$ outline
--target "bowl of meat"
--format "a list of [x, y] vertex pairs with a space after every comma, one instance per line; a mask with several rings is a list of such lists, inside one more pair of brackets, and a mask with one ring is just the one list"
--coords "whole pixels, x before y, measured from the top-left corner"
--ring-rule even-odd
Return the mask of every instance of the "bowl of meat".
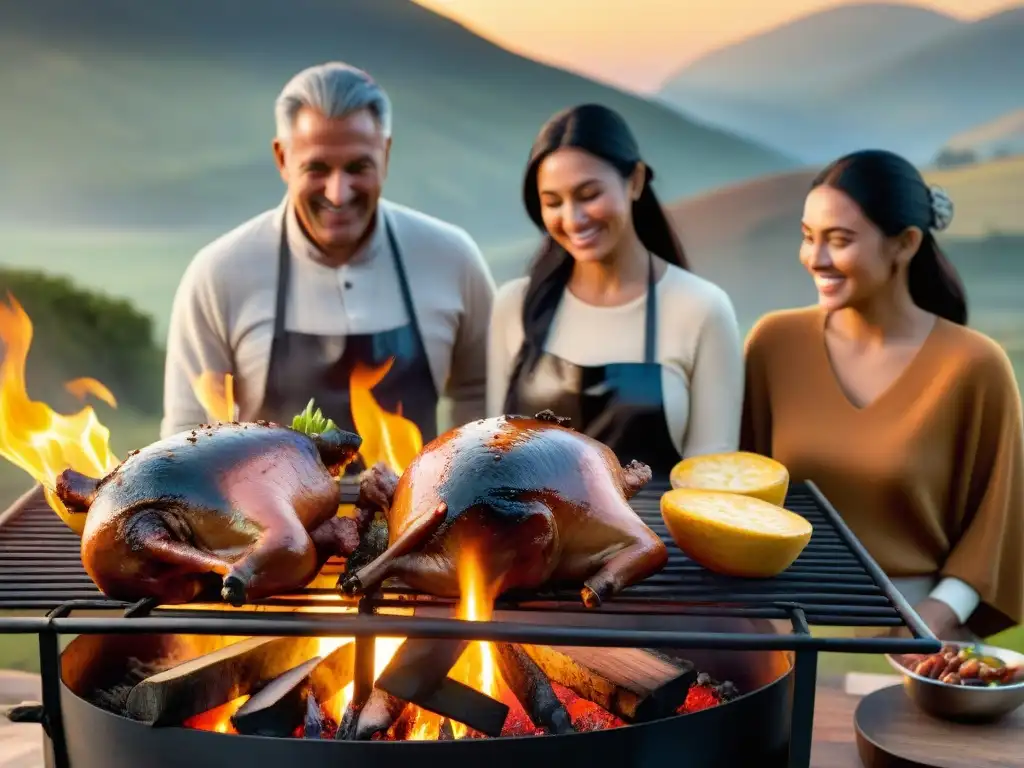
[[964, 642], [946, 642], [941, 651], [933, 654], [886, 655], [888, 663], [903, 676], [904, 689], [911, 700], [925, 713], [941, 719], [960, 722], [991, 722], [1006, 716], [1024, 704], [1024, 654], [984, 644]]

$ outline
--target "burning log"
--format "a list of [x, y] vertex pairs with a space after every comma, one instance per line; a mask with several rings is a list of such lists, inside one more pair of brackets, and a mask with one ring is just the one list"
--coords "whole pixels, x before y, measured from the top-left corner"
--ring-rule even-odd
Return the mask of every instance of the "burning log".
[[373, 692], [359, 711], [346, 712], [343, 728], [339, 728], [338, 738], [361, 740], [372, 738], [375, 734], [388, 731], [402, 715], [409, 703], [464, 724], [469, 728], [491, 736], [499, 736], [508, 713], [508, 706], [446, 676], [470, 643], [462, 640], [431, 640], [409, 639], [402, 644], [377, 680]]
[[407, 639], [399, 648], [376, 681], [375, 686], [399, 698], [423, 706], [423, 701], [436, 690], [469, 645], [466, 640], [439, 640]]
[[304, 723], [310, 695], [314, 700], [325, 701], [353, 679], [355, 642], [350, 641], [324, 657], [316, 657], [297, 666], [274, 679], [251, 696], [239, 710], [232, 716], [231, 721], [238, 732], [243, 734], [285, 737], [294, 733]]
[[316, 654], [319, 642], [318, 638], [251, 638], [237, 642], [147, 678], [134, 686], [128, 695], [125, 708], [127, 716], [152, 726], [179, 725], [186, 720], [258, 689]]
[[[430, 694], [413, 702], [424, 709], [466, 725], [468, 729], [494, 737], [500, 735], [508, 714], [508, 706], [470, 687], [446, 676]], [[375, 687], [363, 708], [359, 709], [350, 706], [346, 711], [336, 738], [351, 740], [370, 740], [375, 734], [386, 733], [406, 713], [409, 701], [395, 696], [379, 687]]]
[[306, 703], [306, 712], [303, 723], [303, 738], [308, 739], [320, 739], [323, 737], [325, 728], [324, 718], [317, 698], [312, 692], [307, 696]]
[[360, 710], [352, 706], [347, 709], [337, 735], [337, 739], [362, 741], [372, 739], [374, 735], [386, 733], [399, 719], [410, 703], [376, 687]]
[[306, 710], [309, 690], [308, 678], [313, 669], [322, 661], [321, 657], [314, 657], [273, 680], [246, 701], [231, 718], [232, 724], [240, 734], [282, 737], [291, 736]]
[[558, 698], [549, 681], [539, 667], [520, 646], [507, 643], [500, 643], [495, 645], [498, 666], [503, 680], [516, 697], [534, 724], [553, 734], [563, 734], [575, 732], [569, 714]]
[[523, 649], [547, 677], [628, 722], [643, 722], [673, 715], [685, 701], [688, 691], [697, 678], [697, 672], [689, 662], [672, 659], [650, 650], [626, 648], [545, 647], [524, 644]]
[[438, 740], [440, 741], [451, 740], [455, 740], [454, 730], [451, 719], [445, 718], [441, 722], [439, 727]]

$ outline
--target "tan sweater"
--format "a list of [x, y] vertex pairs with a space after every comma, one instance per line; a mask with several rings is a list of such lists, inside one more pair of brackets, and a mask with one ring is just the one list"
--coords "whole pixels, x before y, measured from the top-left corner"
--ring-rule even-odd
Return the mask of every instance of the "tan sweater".
[[982, 603], [968, 621], [973, 630], [984, 637], [1020, 623], [1024, 612], [1024, 428], [1019, 390], [1006, 354], [995, 342], [977, 332], [940, 319], [908, 368], [878, 399], [862, 409], [851, 404], [836, 381], [825, 347], [823, 311], [816, 307], [769, 314], [756, 325], [747, 339], [746, 393], [741, 444], [747, 449], [772, 456], [787, 465], [794, 479], [814, 481], [890, 577], [953, 577], [975, 589]]
[[[262, 404], [273, 332], [282, 206], [259, 215], [200, 250], [187, 269], [174, 299], [167, 348], [162, 436], [185, 430], [208, 419], [191, 386], [202, 372], [233, 373], [241, 420], [252, 418]], [[461, 424], [484, 416], [487, 328], [496, 287], [478, 247], [464, 230], [383, 199], [377, 209], [386, 211], [394, 225], [437, 391], [453, 400], [453, 419]], [[288, 331], [336, 337], [338, 355], [343, 351], [346, 335], [376, 333], [409, 323], [385, 233], [380, 221], [366, 247], [342, 267], [326, 266], [291, 214], [286, 218], [292, 265], [285, 324]]]

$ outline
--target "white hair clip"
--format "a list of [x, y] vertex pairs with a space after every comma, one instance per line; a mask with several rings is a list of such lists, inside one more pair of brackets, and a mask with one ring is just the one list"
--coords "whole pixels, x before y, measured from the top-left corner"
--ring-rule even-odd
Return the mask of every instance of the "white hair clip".
[[932, 228], [936, 231], [942, 231], [948, 228], [953, 219], [954, 213], [954, 206], [952, 201], [944, 189], [938, 186], [932, 185], [929, 189], [932, 213]]

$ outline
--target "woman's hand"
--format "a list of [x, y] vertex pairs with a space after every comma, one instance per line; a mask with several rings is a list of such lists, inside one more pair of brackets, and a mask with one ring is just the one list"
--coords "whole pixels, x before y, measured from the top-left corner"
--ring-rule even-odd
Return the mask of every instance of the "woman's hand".
[[952, 608], [943, 601], [929, 597], [920, 601], [914, 608], [923, 621], [939, 640], [947, 641], [968, 640], [973, 639], [970, 632], [962, 624]]

